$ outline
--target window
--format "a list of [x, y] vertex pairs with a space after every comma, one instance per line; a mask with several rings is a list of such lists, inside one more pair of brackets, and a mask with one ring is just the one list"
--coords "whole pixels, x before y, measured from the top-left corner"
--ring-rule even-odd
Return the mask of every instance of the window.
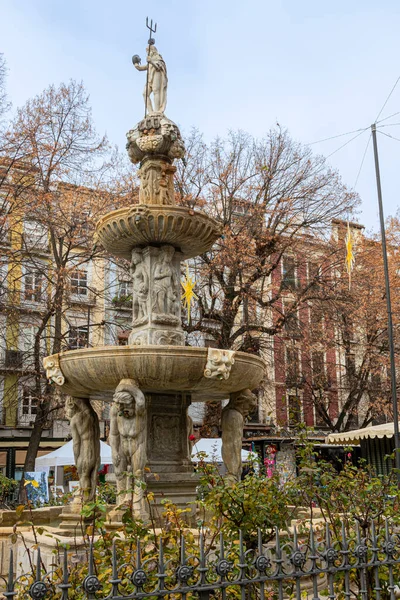
[[232, 204], [232, 215], [239, 216], [247, 215], [246, 214], [248, 209], [248, 205], [245, 201], [241, 203], [237, 201], [233, 201]]
[[22, 415], [37, 415], [37, 399], [31, 390], [23, 390], [22, 407]]
[[294, 290], [296, 289], [296, 286], [295, 261], [293, 257], [283, 257], [283, 272], [282, 287], [287, 289]]
[[118, 286], [118, 297], [121, 298], [125, 298], [129, 297], [132, 293], [131, 287], [131, 283], [128, 281], [119, 281]]
[[313, 386], [317, 388], [321, 388], [325, 386], [326, 383], [325, 370], [324, 353], [321, 351], [312, 351], [312, 378]]
[[24, 240], [26, 245], [30, 247], [47, 248], [48, 244], [48, 233], [46, 228], [40, 223], [36, 221], [24, 221]]
[[345, 363], [346, 361], [346, 370], [348, 382], [351, 383], [353, 380], [355, 376], [356, 372], [355, 359], [355, 355], [353, 354], [346, 354]]
[[70, 282], [71, 280], [71, 294], [79, 296], [87, 296], [88, 289], [87, 286], [88, 281], [87, 280], [87, 271], [79, 269], [71, 273]]
[[322, 338], [323, 332], [323, 313], [320, 306], [312, 305], [310, 308], [310, 328], [311, 336], [318, 339]]
[[297, 387], [299, 384], [299, 351], [295, 348], [286, 348], [286, 382], [287, 386], [292, 387]]
[[26, 301], [40, 302], [42, 293], [42, 274], [39, 270], [25, 273], [24, 284], [24, 297]]
[[299, 397], [295, 395], [288, 395], [288, 423], [290, 427], [297, 426], [301, 421], [301, 401]]
[[21, 401], [19, 413], [20, 413], [20, 423], [28, 425], [34, 420], [37, 413], [38, 404], [38, 400], [33, 391], [28, 388], [24, 388], [22, 392], [22, 396]]
[[285, 330], [288, 335], [292, 336], [300, 336], [300, 325], [298, 317], [297, 309], [293, 309], [291, 303], [284, 303], [285, 321]]
[[[21, 322], [20, 327], [20, 347], [24, 355], [23, 358], [24, 366], [28, 367], [32, 367], [34, 365], [35, 355], [35, 346], [36, 338], [38, 331], [38, 326], [34, 324], [25, 323]], [[40, 341], [40, 346], [39, 350], [41, 354], [45, 354], [45, 341], [42, 337]]]
[[322, 394], [317, 396], [314, 400], [315, 406], [315, 425], [318, 427], [327, 427], [327, 424], [323, 417], [324, 411], [328, 412], [328, 402], [326, 397]]
[[322, 269], [320, 264], [315, 262], [309, 262], [308, 265], [308, 280], [309, 284], [311, 284], [315, 287], [319, 286], [321, 282], [321, 275]]
[[17, 350], [13, 350], [9, 349], [11, 350], [6, 350], [5, 355], [5, 367], [8, 368], [15, 369], [19, 369], [23, 367], [23, 354], [21, 351]]
[[89, 339], [87, 326], [78, 326], [76, 327], [71, 327], [69, 333], [69, 349], [75, 349], [87, 347]]

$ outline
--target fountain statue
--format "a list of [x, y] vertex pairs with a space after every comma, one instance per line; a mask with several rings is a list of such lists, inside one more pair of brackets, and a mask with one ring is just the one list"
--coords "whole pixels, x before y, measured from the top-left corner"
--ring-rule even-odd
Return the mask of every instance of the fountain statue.
[[[185, 148], [178, 126], [165, 115], [167, 84], [165, 63], [150, 38], [146, 66], [140, 66], [139, 56], [132, 57], [137, 70], [146, 70], [145, 117], [127, 133], [127, 150], [131, 161], [139, 166], [140, 187], [139, 202], [104, 215], [96, 225], [96, 240], [107, 252], [130, 261], [133, 286], [132, 325], [127, 346], [104, 346], [65, 351], [44, 360], [48, 378], [73, 398], [69, 411], [73, 425], [74, 411], [83, 410], [91, 417], [72, 427], [75, 457], [81, 484], [87, 498], [92, 498], [94, 493], [93, 466], [99, 451], [99, 431], [96, 413], [90, 409], [90, 397], [95, 396], [111, 402], [110, 440], [120, 502], [126, 501], [131, 493], [136, 514], [143, 516], [146, 510], [141, 486], [132, 486], [136, 480], [146, 478], [148, 487], [158, 502], [163, 496], [182, 506], [194, 498], [197, 481], [193, 474], [189, 437], [193, 426], [187, 410], [192, 402], [231, 399], [223, 413], [223, 458], [230, 476], [238, 478], [241, 470], [240, 453], [244, 417], [254, 406], [254, 396], [248, 391], [257, 387], [263, 377], [265, 366], [260, 357], [222, 349], [186, 346], [181, 321], [181, 262], [209, 250], [222, 233], [219, 223], [205, 213], [176, 205], [174, 190], [174, 160], [184, 158]], [[83, 453], [94, 460], [82, 460]]]

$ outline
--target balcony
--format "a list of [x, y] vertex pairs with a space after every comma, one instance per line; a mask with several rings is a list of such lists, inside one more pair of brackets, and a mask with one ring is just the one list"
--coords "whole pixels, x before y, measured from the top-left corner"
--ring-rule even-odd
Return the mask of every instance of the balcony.
[[[73, 293], [70, 291], [67, 297], [67, 301], [72, 305], [89, 306], [95, 306], [97, 299], [97, 292], [93, 288], [89, 291], [86, 287], [86, 293]], [[81, 290], [82, 292], [82, 287]]]
[[113, 298], [112, 297], [111, 303], [114, 308], [120, 310], [131, 310], [132, 308], [132, 296], [130, 295], [118, 295]]
[[23, 357], [24, 353], [19, 350], [6, 350], [5, 355], [5, 367], [8, 369], [23, 369]]
[[31, 251], [42, 252], [48, 253], [49, 249], [49, 243], [47, 234], [42, 236], [38, 236], [30, 233], [22, 233], [22, 246], [25, 247]]

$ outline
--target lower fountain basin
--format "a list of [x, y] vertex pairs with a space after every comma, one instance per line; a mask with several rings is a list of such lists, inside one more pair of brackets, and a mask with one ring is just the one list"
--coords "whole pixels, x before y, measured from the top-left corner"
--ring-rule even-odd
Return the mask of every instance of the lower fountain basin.
[[[121, 379], [126, 378], [135, 379], [142, 390], [146, 392], [175, 392], [179, 391], [191, 393], [192, 401], [222, 400], [228, 397], [229, 393], [239, 391], [246, 388], [255, 389], [260, 383], [265, 373], [265, 365], [262, 359], [257, 356], [235, 351], [233, 356], [234, 360], [227, 379], [204, 375], [209, 355], [208, 348], [203, 348], [184, 346], [148, 346], [112, 346], [88, 348], [62, 352], [45, 359], [45, 366], [48, 376], [60, 386], [61, 391], [76, 397], [88, 397], [99, 392], [107, 394], [114, 391]], [[48, 366], [58, 364], [59, 368], [58, 376], [51, 376]]]

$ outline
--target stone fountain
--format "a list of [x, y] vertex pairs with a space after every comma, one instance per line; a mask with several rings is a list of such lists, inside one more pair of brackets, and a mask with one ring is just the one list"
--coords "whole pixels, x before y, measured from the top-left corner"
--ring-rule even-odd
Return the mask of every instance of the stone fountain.
[[[193, 499], [197, 482], [193, 476], [190, 435], [193, 427], [187, 410], [191, 402], [231, 399], [223, 412], [222, 424], [223, 458], [230, 477], [237, 478], [241, 470], [240, 453], [244, 417], [254, 408], [254, 396], [248, 391], [257, 387], [263, 377], [265, 366], [259, 357], [240, 352], [211, 348], [186, 346], [181, 321], [181, 262], [208, 251], [221, 234], [218, 222], [206, 214], [176, 204], [174, 190], [174, 160], [184, 159], [185, 149], [178, 126], [165, 115], [167, 80], [165, 63], [150, 38], [146, 66], [141, 66], [139, 56], [132, 57], [138, 71], [148, 71], [145, 92], [146, 115], [127, 135], [127, 150], [132, 163], [140, 163], [139, 174], [140, 180], [139, 203], [112, 212], [100, 218], [96, 230], [96, 242], [113, 255], [130, 261], [133, 287], [132, 326], [127, 346], [104, 346], [67, 351], [45, 358], [44, 364], [48, 378], [67, 394], [66, 413], [70, 420], [76, 463], [84, 498], [93, 499], [99, 458], [99, 433], [98, 418], [90, 403], [91, 396], [113, 399], [110, 414], [110, 439], [120, 501], [127, 500], [132, 481], [147, 478], [147, 485], [157, 499], [168, 498], [180, 506]], [[140, 488], [133, 495], [133, 505], [137, 515], [145, 517], [147, 508]]]

